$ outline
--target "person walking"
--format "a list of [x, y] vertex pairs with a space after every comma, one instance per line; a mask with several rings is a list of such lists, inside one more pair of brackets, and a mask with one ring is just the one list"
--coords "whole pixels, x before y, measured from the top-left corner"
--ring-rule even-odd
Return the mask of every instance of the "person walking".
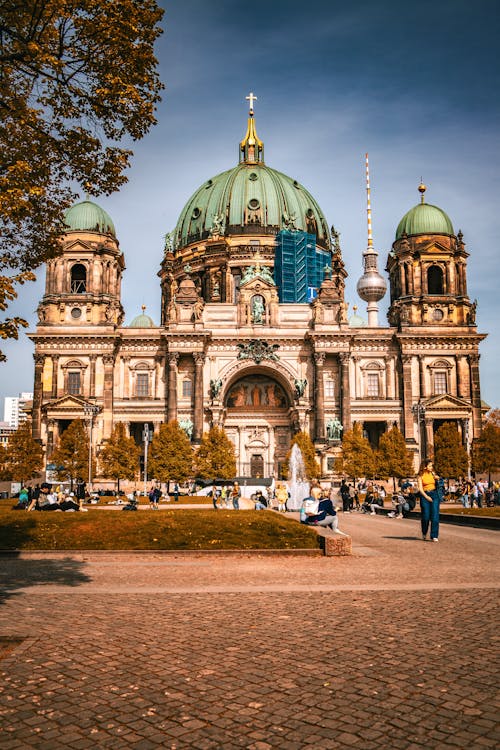
[[434, 472], [432, 460], [425, 460], [421, 465], [418, 475], [418, 487], [420, 498], [422, 539], [426, 541], [430, 522], [430, 537], [432, 542], [438, 542], [439, 532], [439, 523], [440, 493], [438, 487], [439, 476]]
[[239, 510], [239, 501], [241, 497], [241, 490], [238, 482], [234, 482], [234, 484], [231, 491], [231, 496], [233, 507], [235, 510]]

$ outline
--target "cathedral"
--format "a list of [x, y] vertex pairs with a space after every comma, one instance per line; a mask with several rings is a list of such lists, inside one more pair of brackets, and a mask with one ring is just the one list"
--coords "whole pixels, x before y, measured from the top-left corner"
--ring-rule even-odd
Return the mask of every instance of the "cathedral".
[[[384, 432], [397, 424], [416, 460], [432, 453], [434, 433], [445, 420], [456, 424], [467, 449], [482, 429], [478, 346], [484, 335], [476, 332], [476, 306], [467, 293], [467, 250], [444, 210], [426, 202], [425, 185], [419, 185], [420, 199], [399, 221], [386, 265], [387, 280], [380, 272], [371, 234], [370, 194], [367, 159], [368, 244], [363, 256], [364, 270], [356, 289], [367, 306], [367, 321], [355, 311], [350, 316], [344, 297], [346, 271], [338, 234], [328, 223], [316, 200], [301, 183], [269, 166], [264, 159], [264, 144], [257, 134], [252, 95], [246, 133], [239, 145], [239, 163], [204, 182], [187, 201], [173, 232], [167, 235], [159, 276], [161, 285], [161, 321], [157, 326], [144, 310], [127, 325], [121, 301], [121, 283], [125, 262], [111, 217], [90, 199], [78, 203], [67, 210], [61, 254], [47, 263], [45, 293], [38, 307], [38, 325], [30, 337], [35, 347], [33, 430], [46, 449], [47, 464], [62, 432], [74, 418], [88, 420], [95, 456], [120, 421], [141, 446], [146, 424], [153, 434], [164, 421], [177, 420], [195, 447], [212, 424], [221, 426], [235, 446], [238, 477], [254, 478], [278, 476], [295, 432], [306, 431], [314, 443], [324, 478], [333, 478], [343, 434], [358, 422], [374, 447]], [[378, 303], [389, 292], [388, 325], [379, 324]]]

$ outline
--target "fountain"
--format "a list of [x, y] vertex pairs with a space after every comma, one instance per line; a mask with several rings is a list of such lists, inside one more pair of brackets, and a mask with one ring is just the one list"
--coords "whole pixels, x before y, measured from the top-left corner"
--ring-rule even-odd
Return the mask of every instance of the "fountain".
[[300, 449], [296, 443], [292, 447], [289, 464], [289, 478], [287, 484], [290, 494], [287, 504], [288, 511], [297, 511], [301, 508], [303, 499], [309, 495], [309, 483], [303, 478], [305, 475], [305, 467], [303, 457]]

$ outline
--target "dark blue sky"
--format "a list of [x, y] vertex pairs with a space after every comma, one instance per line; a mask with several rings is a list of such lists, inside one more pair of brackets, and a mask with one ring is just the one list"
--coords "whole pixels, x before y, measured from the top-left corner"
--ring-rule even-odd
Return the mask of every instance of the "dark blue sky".
[[[457, 232], [461, 227], [469, 252], [469, 296], [478, 299], [478, 329], [491, 334], [481, 348], [482, 397], [493, 406], [500, 406], [500, 384], [497, 374], [500, 327], [497, 281], [498, 234], [496, 224], [499, 201], [499, 70], [500, 6], [497, 0], [442, 0], [359, 2], [273, 0], [245, 3], [234, 0], [179, 0], [165, 3], [164, 34], [157, 48], [166, 91], [158, 112], [158, 126], [141, 142], [134, 145], [135, 157], [128, 185], [112, 197], [99, 199], [114, 220], [127, 266], [122, 289], [128, 323], [145, 303], [151, 316], [159, 323], [160, 288], [156, 274], [162, 258], [162, 236], [173, 228], [186, 201], [204, 180], [237, 164], [237, 146], [246, 129], [247, 104], [244, 97], [252, 90], [258, 98], [255, 108], [258, 135], [264, 140], [266, 163], [302, 182], [317, 199], [328, 220], [339, 229], [349, 276], [345, 298], [365, 316], [364, 304], [355, 295], [366, 239], [364, 153], [370, 154], [374, 240], [382, 270], [400, 217], [420, 199], [416, 189], [421, 176], [428, 187], [426, 199], [447, 211]], [[1, 396], [32, 388], [32, 345], [24, 338], [5, 347], [10, 361], [2, 367]], [[44, 289], [41, 281], [23, 289], [15, 309], [31, 318]], [[385, 323], [385, 303], [381, 303], [381, 322]]]

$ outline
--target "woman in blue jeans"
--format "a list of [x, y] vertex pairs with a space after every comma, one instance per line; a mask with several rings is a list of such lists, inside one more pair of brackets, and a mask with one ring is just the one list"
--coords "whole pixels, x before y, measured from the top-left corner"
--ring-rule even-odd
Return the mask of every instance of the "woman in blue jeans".
[[439, 477], [434, 471], [432, 460], [425, 460], [421, 466], [418, 475], [418, 487], [420, 498], [422, 539], [426, 541], [430, 522], [430, 537], [432, 542], [438, 542], [439, 532], [439, 513], [441, 496], [438, 485]]

